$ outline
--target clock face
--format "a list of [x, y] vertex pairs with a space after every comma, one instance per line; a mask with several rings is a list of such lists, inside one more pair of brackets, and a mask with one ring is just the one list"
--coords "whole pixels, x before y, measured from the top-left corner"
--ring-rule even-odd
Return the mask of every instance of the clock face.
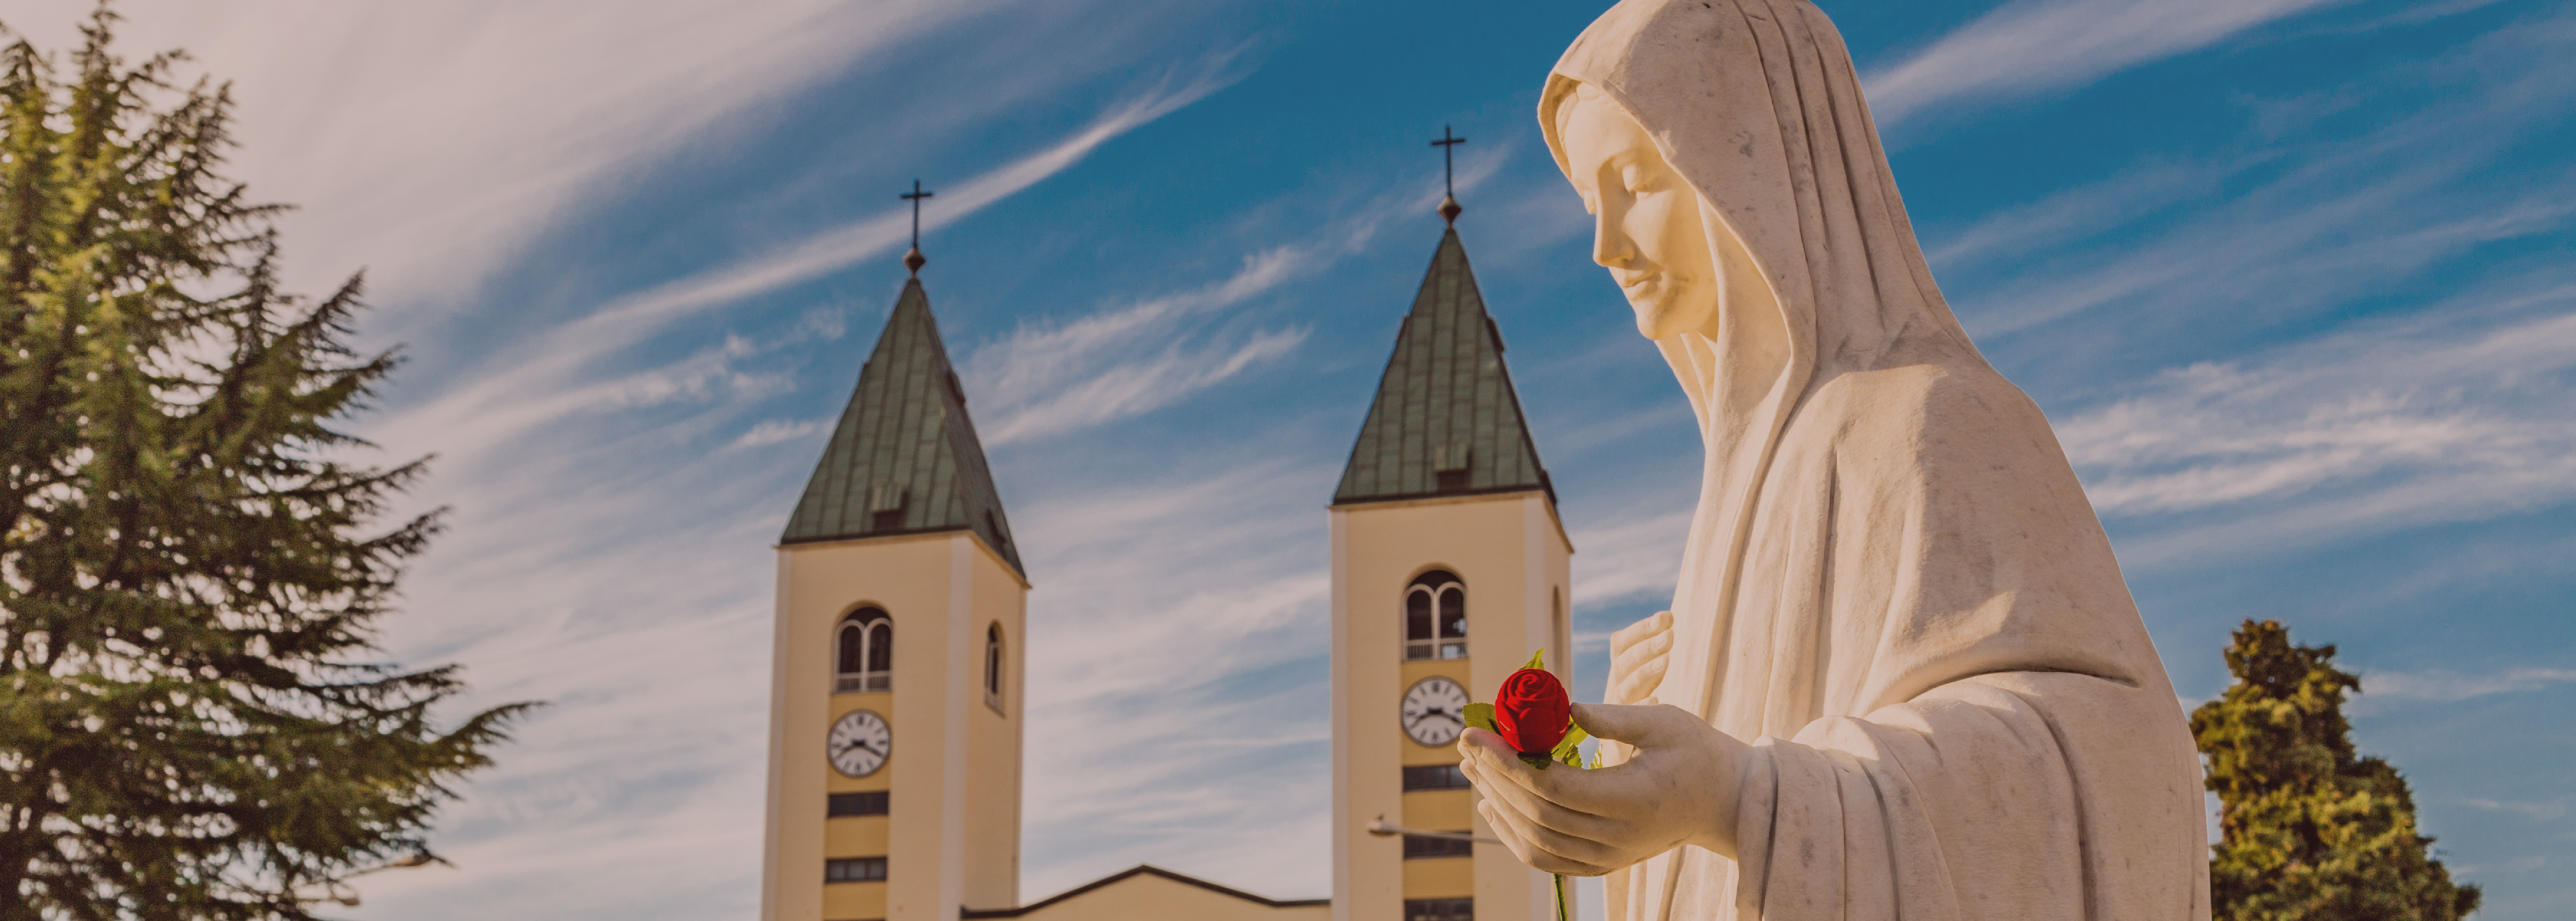
[[1407, 735], [1418, 744], [1434, 747], [1452, 744], [1464, 730], [1463, 711], [1471, 700], [1464, 688], [1450, 678], [1434, 676], [1418, 681], [1403, 695], [1400, 712], [1403, 727]]
[[889, 725], [879, 714], [866, 710], [855, 710], [844, 715], [833, 725], [827, 740], [827, 758], [839, 773], [853, 778], [869, 776], [882, 768], [890, 754], [891, 734]]

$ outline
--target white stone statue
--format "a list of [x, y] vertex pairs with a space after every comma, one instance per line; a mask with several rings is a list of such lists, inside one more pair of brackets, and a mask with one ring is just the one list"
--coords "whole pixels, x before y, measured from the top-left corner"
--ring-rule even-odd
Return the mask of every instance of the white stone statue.
[[1576, 707], [1576, 722], [1611, 744], [1602, 770], [1531, 770], [1482, 730], [1460, 742], [1485, 820], [1523, 862], [1546, 872], [1608, 876], [1611, 921], [1874, 919], [2208, 919], [2206, 844], [2200, 764], [2180, 707], [2093, 512], [2039, 408], [1983, 361], [1937, 291], [1903, 209], [1846, 51], [1828, 19], [1806, 0], [1626, 0], [1602, 16], [1565, 52], [1543, 91], [1539, 120], [1559, 164], [1597, 218], [1596, 261], [1608, 269], [1685, 388], [1704, 434], [1705, 474], [1672, 608], [1615, 636], [1608, 704]]

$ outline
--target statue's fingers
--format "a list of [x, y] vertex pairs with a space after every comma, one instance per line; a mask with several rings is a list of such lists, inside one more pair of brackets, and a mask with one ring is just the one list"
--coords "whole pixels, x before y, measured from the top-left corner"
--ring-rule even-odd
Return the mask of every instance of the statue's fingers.
[[[1617, 848], [1602, 839], [1621, 830], [1613, 824], [1592, 816], [1583, 816], [1545, 802], [1509, 799], [1485, 799], [1479, 806], [1511, 820], [1515, 829], [1537, 849], [1567, 859], [1594, 865], [1606, 865], [1618, 853]], [[1577, 828], [1571, 831], [1557, 826], [1570, 824]]]
[[1650, 706], [1576, 703], [1571, 708], [1572, 721], [1594, 738], [1615, 740], [1643, 748], [1652, 747], [1656, 737], [1662, 733], [1672, 715], [1681, 711], [1661, 705]]
[[1610, 699], [1614, 702], [1625, 704], [1637, 703], [1652, 695], [1659, 687], [1668, 669], [1669, 656], [1659, 655], [1626, 665], [1612, 672], [1617, 676], [1615, 687], [1611, 689]]
[[1511, 853], [1525, 864], [1530, 864], [1540, 853], [1519, 828], [1497, 817], [1490, 801], [1481, 801], [1476, 807], [1479, 814], [1485, 818], [1485, 823]]
[[1651, 636], [1669, 631], [1674, 618], [1670, 611], [1661, 611], [1614, 632], [1611, 638], [1611, 646], [1614, 657], [1626, 649]]
[[[1516, 815], [1562, 836], [1598, 842], [1617, 833], [1619, 825], [1600, 816], [1576, 811], [1551, 800], [1540, 787], [1548, 786], [1543, 782], [1535, 785], [1524, 782], [1518, 775], [1496, 776], [1511, 769], [1502, 770], [1480, 758], [1462, 767], [1478, 784], [1487, 801], [1501, 803]], [[1581, 773], [1579, 769], [1557, 765], [1544, 774]], [[1533, 773], [1514, 759], [1511, 766], [1525, 773]]]
[[1507, 756], [1514, 754], [1498, 734], [1488, 730], [1471, 727], [1461, 733], [1457, 745], [1462, 757], [1472, 760], [1478, 751], [1485, 751]]
[[1635, 768], [1624, 770], [1616, 767], [1585, 770], [1557, 764], [1542, 772], [1529, 767], [1508, 751], [1498, 752], [1479, 746], [1462, 768], [1487, 798], [1511, 801], [1522, 815], [1558, 831], [1595, 841], [1609, 841], [1620, 837], [1627, 823], [1621, 818], [1642, 809], [1656, 808], [1651, 801], [1641, 803], [1633, 789]]
[[1636, 668], [1649, 660], [1665, 656], [1672, 647], [1675, 638], [1669, 630], [1642, 637], [1636, 642], [1613, 651], [1614, 665], [1620, 668]]
[[1572, 858], [1547, 849], [1532, 832], [1533, 827], [1507, 809], [1499, 808], [1491, 800], [1478, 804], [1478, 811], [1511, 852], [1525, 864], [1540, 871], [1575, 876], [1601, 876], [1611, 871], [1609, 867]]

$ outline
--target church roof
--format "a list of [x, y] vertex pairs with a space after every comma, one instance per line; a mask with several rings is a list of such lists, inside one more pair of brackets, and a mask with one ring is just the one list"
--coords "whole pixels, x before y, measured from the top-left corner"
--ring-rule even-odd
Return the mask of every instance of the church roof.
[[1397, 334], [1395, 348], [1333, 499], [1335, 505], [1438, 496], [1544, 490], [1554, 502], [1552, 484], [1540, 461], [1504, 361], [1502, 336], [1486, 309], [1455, 227], [1445, 231], [1411, 310]]
[[[1262, 908], [1283, 909], [1321, 908], [1330, 906], [1330, 899], [1275, 900], [1150, 865], [1139, 865], [1130, 869], [1069, 890], [1033, 904], [1011, 908], [982, 909], [964, 908], [959, 917], [973, 921], [984, 919], [1012, 919], [1034, 914], [1044, 915], [1046, 910], [1064, 902], [1092, 894], [1132, 879], [1161, 880], [1192, 887]], [[1115, 904], [1115, 896], [1101, 906], [1109, 914], [1133, 914], [1133, 906]]]
[[903, 289], [818, 464], [779, 541], [784, 544], [913, 533], [972, 530], [1025, 577], [998, 493], [967, 410], [963, 388], [949, 361], [921, 284], [912, 278]]

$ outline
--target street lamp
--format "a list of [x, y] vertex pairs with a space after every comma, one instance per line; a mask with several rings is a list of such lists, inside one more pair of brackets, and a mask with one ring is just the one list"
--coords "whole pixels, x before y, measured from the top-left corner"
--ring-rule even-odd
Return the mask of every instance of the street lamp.
[[1474, 835], [1470, 833], [1421, 830], [1389, 824], [1381, 814], [1364, 827], [1370, 835], [1383, 837], [1404, 836], [1451, 840], [1461, 840], [1487, 844], [1503, 844], [1498, 839]]

